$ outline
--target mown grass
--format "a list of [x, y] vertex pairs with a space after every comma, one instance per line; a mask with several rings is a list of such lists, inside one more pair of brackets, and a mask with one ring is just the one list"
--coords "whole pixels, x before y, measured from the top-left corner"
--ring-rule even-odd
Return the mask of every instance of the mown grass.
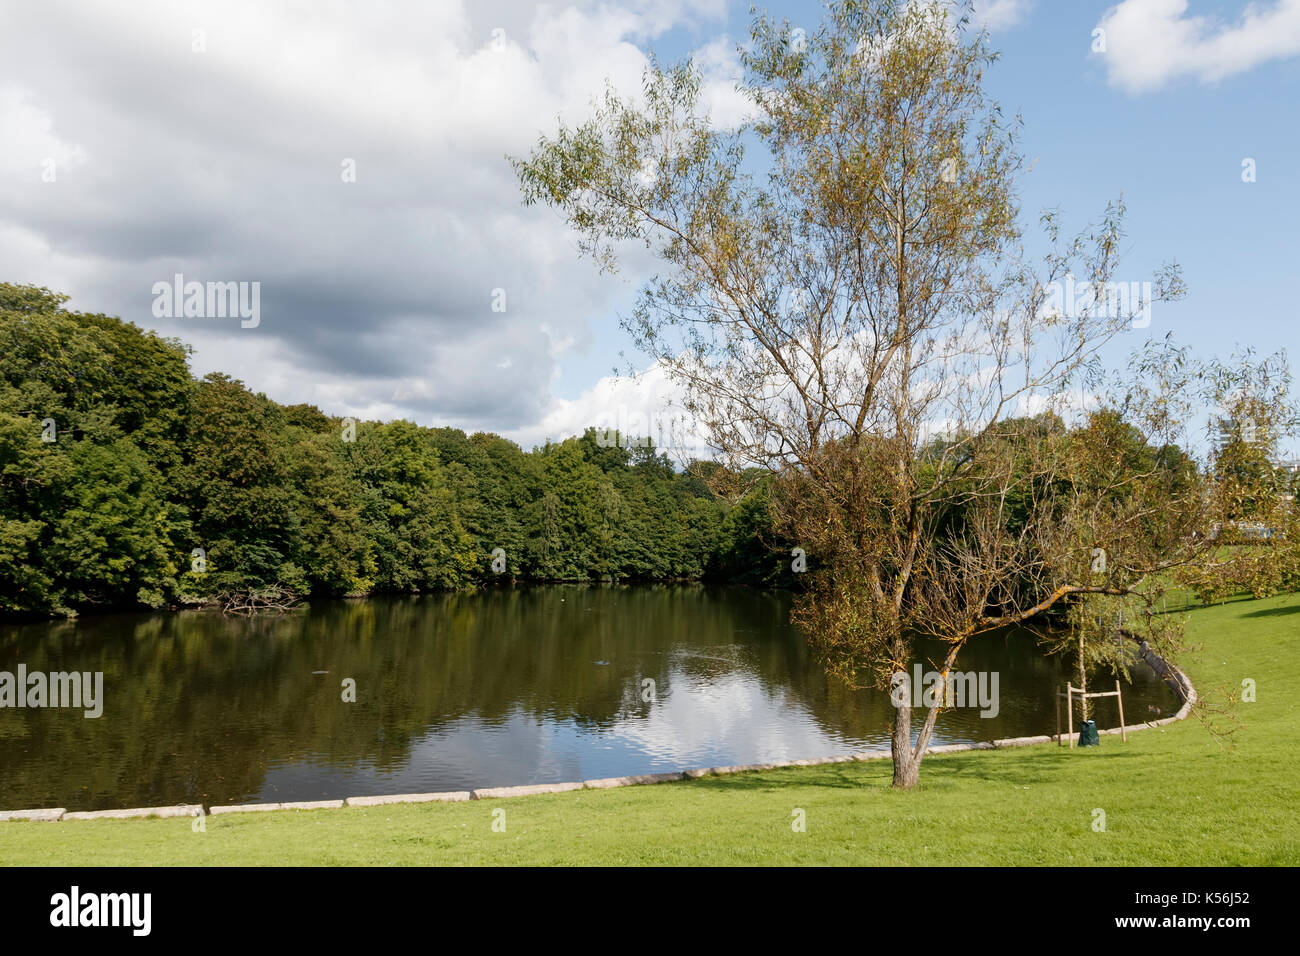
[[[1257, 702], [1239, 705], [1241, 726], [1227, 750], [1193, 718], [1173, 726], [1136, 732], [1126, 744], [1105, 735], [1099, 748], [1073, 751], [1049, 745], [994, 752], [970, 752], [926, 758], [918, 792], [892, 792], [887, 761], [771, 771], [651, 786], [463, 803], [238, 815], [209, 818], [200, 834], [185, 819], [0, 824], [0, 862], [7, 864], [82, 865], [437, 865], [526, 864], [669, 865], [824, 864], [873, 865], [1293, 865], [1300, 861], [1300, 746], [1291, 665], [1300, 637], [1300, 594], [1199, 609], [1190, 614], [1189, 634], [1204, 650], [1181, 662], [1204, 697], [1220, 700], [1247, 677], [1256, 680]], [[505, 833], [491, 829], [495, 809], [505, 810]], [[806, 832], [793, 832], [794, 810], [806, 814]], [[1096, 809], [1105, 811], [1105, 832], [1093, 830]]]

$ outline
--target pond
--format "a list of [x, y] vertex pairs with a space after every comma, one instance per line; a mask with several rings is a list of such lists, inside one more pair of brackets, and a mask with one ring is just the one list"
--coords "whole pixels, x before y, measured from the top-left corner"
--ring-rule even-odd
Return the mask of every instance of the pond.
[[[244, 618], [206, 612], [88, 615], [74, 621], [0, 625], [0, 673], [103, 672], [102, 715], [93, 719], [77, 708], [0, 707], [0, 809], [61, 806], [78, 810], [193, 803], [278, 802], [552, 782], [886, 750], [892, 705], [886, 692], [847, 690], [827, 675], [788, 622], [789, 594], [697, 586], [574, 586], [324, 602], [284, 615]], [[948, 709], [939, 720], [934, 744], [1054, 732], [1053, 693], [1065, 684], [1067, 661], [1044, 657], [1031, 633], [1012, 630], [983, 638], [962, 652], [957, 669], [998, 675], [997, 715], [982, 716], [978, 705]], [[1129, 723], [1169, 715], [1178, 707], [1173, 694], [1141, 665], [1123, 699]], [[1099, 727], [1118, 725], [1113, 698], [1096, 703]]]

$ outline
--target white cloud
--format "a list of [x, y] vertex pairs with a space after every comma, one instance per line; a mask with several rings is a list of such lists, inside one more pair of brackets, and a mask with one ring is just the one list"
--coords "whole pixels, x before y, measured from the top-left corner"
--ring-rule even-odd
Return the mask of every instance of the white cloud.
[[980, 0], [974, 4], [973, 13], [977, 23], [992, 32], [1009, 29], [1018, 25], [1026, 19], [1034, 4], [1034, 0]]
[[681, 390], [671, 382], [664, 367], [657, 364], [637, 376], [605, 376], [576, 399], [554, 399], [543, 418], [535, 424], [505, 434], [526, 449], [549, 440], [556, 441], [583, 433], [587, 427], [617, 430], [628, 437], [650, 437], [657, 448], [680, 463], [710, 456], [703, 430], [687, 421], [682, 410]]
[[[851, 746], [824, 731], [817, 721], [809, 718], [807, 705], [784, 689], [768, 689], [743, 664], [712, 658], [703, 661], [687, 647], [676, 648], [668, 688], [648, 715], [616, 719], [609, 732], [612, 739], [627, 742], [640, 751], [677, 766], [710, 762], [721, 745], [742, 756], [721, 759], [783, 761], [848, 752]], [[702, 663], [712, 670], [707, 680], [697, 674]], [[682, 681], [684, 665], [693, 668], [690, 677]], [[770, 719], [775, 712], [783, 715], [781, 720]]]
[[1187, 15], [1188, 0], [1125, 0], [1105, 13], [1098, 26], [1105, 31], [1106, 51], [1093, 54], [1103, 59], [1111, 85], [1136, 93], [1157, 89], [1173, 80], [1188, 77], [1209, 83], [1249, 70], [1264, 63], [1300, 54], [1300, 0], [1276, 0], [1270, 3], [1249, 3], [1234, 25], [1225, 25], [1208, 16]]
[[702, 99], [714, 124], [733, 129], [742, 124], [753, 112], [753, 102], [736, 87], [743, 76], [743, 68], [739, 60], [735, 42], [723, 35], [693, 53], [694, 64], [700, 69], [703, 78]]
[[[328, 4], [150, 0], [112, 4], [50, 0], [6, 8], [0, 45], [0, 280], [47, 285], [72, 295], [72, 307], [112, 313], [193, 344], [195, 371], [225, 370], [283, 402], [314, 402], [331, 412], [507, 431], [536, 424], [550, 408], [559, 356], [590, 347], [594, 323], [609, 321], [625, 291], [579, 257], [561, 219], [545, 208], [524, 208], [506, 155], [524, 155], [558, 115], [577, 123], [608, 81], [623, 91], [638, 91], [647, 57], [636, 44], [683, 25], [705, 26], [724, 12], [722, 2], [631, 0], [619, 6], [597, 0], [538, 6], [529, 0], [441, 0], [435, 3]], [[179, 272], [191, 279], [261, 282], [261, 323], [243, 330], [237, 321], [154, 319], [151, 286]], [[727, 53], [704, 40], [713, 101], [726, 114]], [[45, 159], [56, 160], [57, 182], [40, 181]], [[506, 312], [491, 309], [496, 288], [507, 290]], [[340, 170], [355, 159], [356, 182], [344, 182]], [[195, 29], [204, 30], [204, 52], [194, 51]], [[626, 277], [636, 279], [644, 263], [631, 260]]]
[[[54, 132], [54, 120], [50, 113], [36, 106], [31, 97], [15, 86], [0, 87], [0, 141], [6, 145], [0, 157], [0, 173], [25, 178], [28, 184], [38, 181], [56, 185], [59, 171], [69, 172], [85, 164], [88, 158], [82, 144], [68, 142]], [[30, 161], [22, 168], [18, 168], [15, 157], [25, 156]], [[52, 161], [54, 167], [51, 171], [46, 165]], [[30, 162], [38, 157], [39, 163]]]

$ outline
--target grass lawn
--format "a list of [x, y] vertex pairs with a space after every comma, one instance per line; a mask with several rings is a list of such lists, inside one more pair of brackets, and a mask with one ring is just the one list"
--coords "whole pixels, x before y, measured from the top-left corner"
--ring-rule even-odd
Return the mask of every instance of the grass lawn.
[[[888, 760], [788, 769], [649, 786], [453, 804], [423, 804], [335, 810], [274, 812], [207, 818], [206, 832], [194, 833], [187, 819], [0, 824], [0, 863], [45, 865], [186, 864], [438, 865], [522, 864], [1169, 865], [1294, 865], [1300, 862], [1300, 709], [1288, 670], [1300, 640], [1300, 594], [1198, 609], [1190, 614], [1189, 634], [1203, 650], [1182, 662], [1203, 698], [1220, 699], [1246, 677], [1256, 680], [1258, 702], [1241, 704], [1234, 749], [1223, 749], [1193, 717], [1173, 726], [1134, 733], [1126, 744], [1105, 735], [1100, 748], [1072, 751], [1052, 745], [931, 756], [922, 765], [920, 790], [908, 794], [890, 791]], [[806, 833], [792, 832], [792, 812], [798, 807], [806, 812]], [[505, 810], [506, 832], [492, 832], [492, 812]], [[1094, 808], [1105, 810], [1105, 832], [1093, 832]]]

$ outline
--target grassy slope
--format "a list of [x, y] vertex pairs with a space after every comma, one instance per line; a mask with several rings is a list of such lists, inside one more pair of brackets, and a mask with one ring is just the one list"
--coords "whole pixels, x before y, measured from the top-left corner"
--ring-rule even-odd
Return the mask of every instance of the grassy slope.
[[[1053, 746], [935, 756], [926, 760], [918, 793], [891, 792], [888, 761], [781, 770], [653, 786], [465, 803], [240, 815], [207, 819], [206, 833], [193, 833], [190, 820], [0, 823], [0, 862], [8, 864], [920, 864], [1256, 864], [1300, 863], [1300, 751], [1297, 697], [1288, 671], [1300, 632], [1300, 594], [1197, 610], [1190, 615], [1190, 634], [1205, 650], [1183, 663], [1203, 696], [1219, 699], [1246, 676], [1257, 680], [1259, 701], [1239, 708], [1245, 724], [1232, 751], [1222, 749], [1193, 718], [1168, 728], [1143, 730], [1124, 743], [1107, 735], [1099, 748], [1073, 752]], [[806, 810], [807, 833], [791, 831], [793, 808]], [[506, 810], [506, 833], [491, 832], [492, 810]], [[1106, 810], [1106, 832], [1092, 831], [1093, 808]]]

